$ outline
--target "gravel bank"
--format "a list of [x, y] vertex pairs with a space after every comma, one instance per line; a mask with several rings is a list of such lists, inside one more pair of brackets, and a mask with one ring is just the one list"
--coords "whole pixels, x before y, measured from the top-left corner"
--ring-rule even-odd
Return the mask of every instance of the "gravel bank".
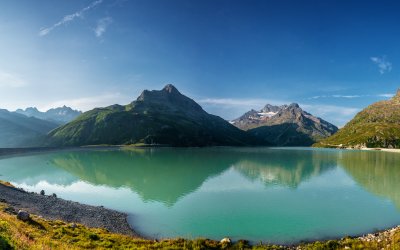
[[50, 196], [33, 193], [29, 193], [13, 187], [10, 187], [0, 184], [0, 201], [8, 204], [16, 210], [22, 209], [34, 214], [41, 216], [46, 219], [53, 220], [62, 220], [66, 222], [73, 222], [82, 224], [88, 227], [100, 228], [104, 228], [114, 233], [118, 233], [138, 237], [140, 236], [131, 229], [127, 221], [127, 215], [123, 213], [100, 207], [91, 206], [61, 199]]

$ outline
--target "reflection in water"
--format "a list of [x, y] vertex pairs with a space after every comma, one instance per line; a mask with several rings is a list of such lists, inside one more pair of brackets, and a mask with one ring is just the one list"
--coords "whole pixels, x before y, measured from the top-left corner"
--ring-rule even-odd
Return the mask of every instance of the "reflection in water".
[[266, 185], [281, 185], [294, 188], [298, 187], [300, 183], [308, 179], [313, 176], [317, 176], [321, 174], [326, 170], [335, 168], [337, 164], [337, 156], [331, 152], [315, 151], [293, 151], [288, 150], [277, 153], [273, 151], [267, 151], [261, 154], [246, 155], [249, 157], [241, 157], [235, 165], [235, 169], [253, 181], [259, 179]]
[[232, 166], [241, 173], [252, 180], [260, 179], [266, 184], [273, 184], [296, 187], [307, 178], [321, 174], [325, 170], [336, 167], [336, 155], [329, 152], [307, 150], [303, 151], [283, 151], [278, 154], [275, 150], [253, 149], [213, 148], [215, 149], [198, 149], [194, 151], [190, 149], [143, 149], [124, 151], [93, 151], [61, 153], [52, 156], [52, 163], [85, 181], [98, 185], [105, 185], [116, 188], [123, 187], [128, 187], [141, 196], [144, 201], [159, 201], [171, 206], [184, 196], [198, 189], [204, 181], [211, 177], [219, 175]]
[[[325, 150], [274, 150], [263, 148], [228, 148], [186, 149], [163, 149], [99, 150], [86, 150], [72, 151], [8, 158], [6, 164], [1, 164], [4, 160], [0, 161], [0, 175], [5, 175], [9, 181], [34, 185], [41, 181], [46, 181], [51, 184], [67, 186], [79, 180], [85, 181], [95, 185], [103, 185], [114, 188], [127, 187], [139, 194], [144, 201], [158, 201], [170, 206], [174, 204], [182, 197], [198, 189], [207, 179], [220, 175], [231, 167], [253, 182], [260, 179], [266, 186], [278, 185], [296, 188], [303, 182], [328, 170], [340, 165], [365, 189], [373, 193], [390, 199], [400, 209], [400, 169], [398, 164], [400, 160], [400, 154], [368, 151], [341, 151]], [[14, 167], [13, 161], [28, 167]]]
[[363, 151], [358, 153], [344, 152], [339, 162], [343, 167], [353, 178], [356, 182], [360, 184], [363, 188], [372, 193], [390, 199], [400, 210], [400, 154], [396, 153], [376, 152], [369, 152]]
[[[196, 190], [208, 178], [219, 174], [226, 170], [233, 163], [233, 159], [227, 154], [221, 151], [215, 150], [200, 150], [194, 154], [192, 150], [179, 149], [177, 150], [165, 149], [145, 149], [141, 150], [117, 151], [92, 151], [61, 153], [52, 156], [52, 164], [63, 169], [82, 180], [98, 185], [104, 185], [115, 188], [124, 187], [130, 188], [141, 196], [144, 201], [159, 201], [169, 206], [173, 205], [181, 197]], [[211, 159], [206, 162], [205, 159]]]
[[73, 175], [69, 174], [64, 171], [54, 167], [51, 162], [53, 158], [52, 159], [53, 154], [32, 154], [34, 155], [13, 156], [8, 158], [4, 156], [0, 162], [0, 176], [5, 176], [7, 180], [15, 183], [23, 183], [29, 185], [35, 185], [41, 181], [45, 181], [50, 184], [55, 184], [63, 186], [68, 186], [75, 182], [79, 180], [79, 178]]
[[94, 205], [100, 205], [126, 212], [138, 231], [151, 237], [203, 237], [217, 239], [228, 236], [234, 239], [244, 238], [257, 241], [264, 240], [280, 243], [289, 243], [297, 240], [339, 237], [350, 234], [358, 234], [392, 225], [400, 220], [400, 213], [393, 204], [382, 197], [387, 197], [399, 206], [400, 169], [396, 165], [400, 155], [381, 152], [369, 152], [317, 149], [292, 148], [280, 149], [258, 148], [206, 148], [194, 149], [159, 148], [123, 150], [93, 149], [73, 151], [65, 151], [0, 159], [0, 173], [2, 179], [36, 192], [44, 189], [49, 193], [56, 192], [60, 197]]

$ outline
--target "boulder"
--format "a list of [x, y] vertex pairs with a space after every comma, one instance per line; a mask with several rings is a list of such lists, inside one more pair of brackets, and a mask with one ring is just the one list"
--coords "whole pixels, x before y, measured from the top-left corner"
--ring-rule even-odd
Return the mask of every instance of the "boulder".
[[224, 238], [219, 242], [222, 244], [230, 244], [231, 243], [231, 239], [229, 238]]
[[30, 214], [27, 212], [23, 210], [19, 210], [17, 214], [17, 219], [24, 221], [26, 221], [30, 220]]

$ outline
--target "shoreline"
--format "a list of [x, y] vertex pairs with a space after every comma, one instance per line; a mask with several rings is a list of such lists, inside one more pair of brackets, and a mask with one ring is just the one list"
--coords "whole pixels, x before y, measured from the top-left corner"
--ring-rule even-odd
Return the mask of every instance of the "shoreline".
[[400, 148], [372, 148], [357, 146], [347, 146], [340, 144], [341, 145], [325, 144], [324, 142], [324, 144], [313, 146], [310, 147], [315, 148], [325, 148], [336, 149], [353, 150], [372, 151], [379, 151], [396, 153], [400, 153]]
[[380, 151], [387, 152], [400, 153], [400, 149], [396, 149], [382, 148], [360, 148], [360, 150], [369, 151]]
[[104, 228], [111, 232], [143, 238], [134, 231], [127, 221], [127, 214], [105, 208], [102, 206], [92, 206], [79, 203], [58, 198], [52, 195], [43, 195], [31, 192], [28, 192], [13, 186], [0, 183], [0, 202], [8, 204], [10, 210], [13, 211], [23, 210], [42, 217], [49, 220], [59, 220], [70, 223], [78, 223], [93, 228]]
[[[127, 222], [127, 214], [105, 208], [102, 206], [92, 206], [70, 201], [55, 197], [26, 191], [10, 185], [6, 182], [0, 182], [0, 203], [6, 204], [7, 208], [2, 211], [14, 214], [19, 210], [23, 210], [47, 220], [54, 221], [58, 220], [67, 223], [78, 223], [89, 228], [102, 228], [111, 233], [132, 237], [133, 239], [151, 242], [155, 242], [174, 241], [170, 239], [150, 239], [142, 236], [135, 232], [134, 227]], [[400, 236], [400, 226], [395, 226], [384, 230], [380, 230], [366, 234], [353, 236], [347, 236], [340, 238], [330, 238], [315, 240], [305, 240], [295, 243], [272, 245], [269, 244], [261, 246], [270, 247], [279, 247], [276, 249], [310, 249], [308, 247], [323, 244], [354, 244], [351, 242], [362, 242], [359, 244], [378, 244], [384, 242], [391, 242], [395, 234]], [[217, 243], [220, 241], [205, 239], [206, 241]], [[249, 241], [241, 240], [240, 242], [245, 242], [250, 245]], [[194, 239], [187, 239], [186, 241], [197, 241]]]

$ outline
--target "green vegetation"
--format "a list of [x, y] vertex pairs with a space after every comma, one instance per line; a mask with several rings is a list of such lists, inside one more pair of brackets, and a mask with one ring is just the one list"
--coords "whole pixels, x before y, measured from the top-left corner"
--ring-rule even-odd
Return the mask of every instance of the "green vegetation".
[[54, 146], [75, 146], [108, 144], [109, 145], [135, 145], [139, 144], [150, 145], [188, 146], [251, 145], [255, 144], [253, 137], [219, 117], [208, 114], [193, 100], [183, 95], [171, 85], [167, 85], [162, 91], [144, 91], [137, 100], [125, 106], [115, 105], [104, 108], [99, 108], [86, 112], [73, 121], [52, 131], [48, 136], [47, 145]]
[[400, 90], [395, 97], [390, 100], [378, 102], [371, 105], [356, 115], [354, 119], [332, 136], [318, 143], [313, 145], [317, 147], [341, 147], [345, 148], [350, 147], [388, 148], [400, 148]]
[[0, 184], [6, 186], [10, 187], [14, 187], [10, 182], [6, 181], [4, 181], [0, 180]]
[[0, 202], [0, 249], [233, 249], [311, 249], [400, 249], [400, 230], [396, 229], [385, 238], [378, 237], [374, 240], [345, 238], [341, 240], [332, 240], [324, 242], [305, 243], [297, 246], [287, 246], [267, 245], [260, 243], [252, 246], [246, 241], [239, 241], [232, 244], [205, 239], [188, 240], [180, 239], [150, 240], [135, 238], [128, 236], [110, 233], [103, 229], [98, 229], [88, 228], [79, 224], [70, 224], [60, 221], [50, 221], [33, 215], [30, 221], [24, 222], [17, 220], [15, 215], [5, 212], [6, 204]]

